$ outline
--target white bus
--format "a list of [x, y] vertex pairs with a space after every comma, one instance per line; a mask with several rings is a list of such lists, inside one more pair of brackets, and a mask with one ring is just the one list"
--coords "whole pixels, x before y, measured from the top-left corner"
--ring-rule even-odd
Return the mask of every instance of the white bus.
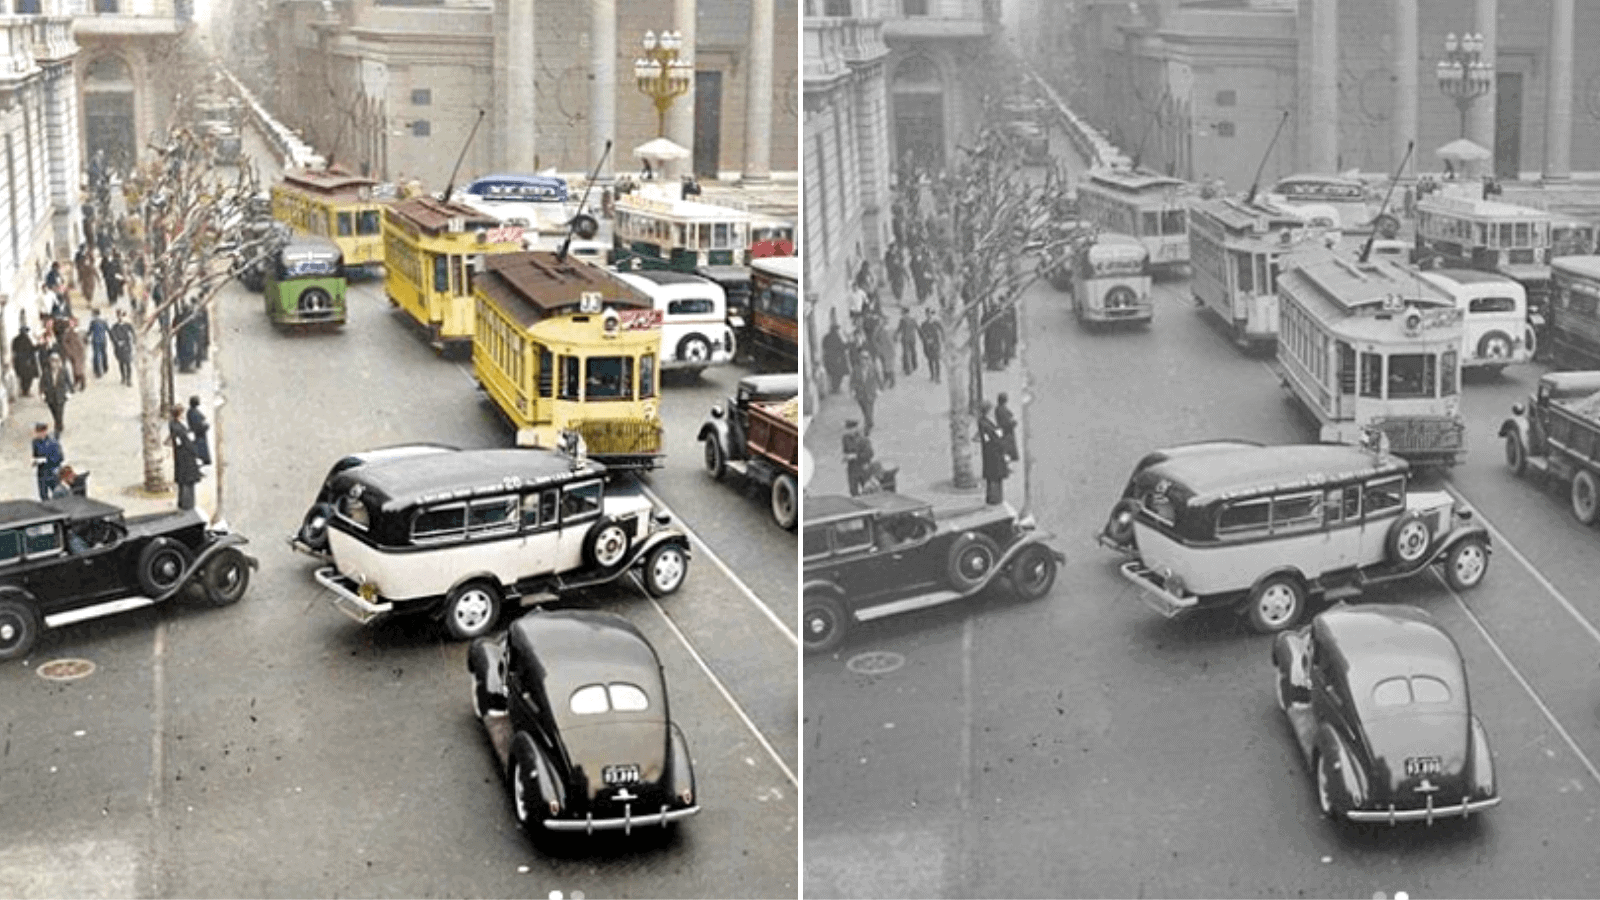
[[1332, 210], [1338, 218], [1334, 226], [1343, 232], [1370, 231], [1374, 216], [1365, 184], [1357, 180], [1330, 175], [1310, 174], [1294, 174], [1279, 180], [1268, 193], [1269, 198], [1291, 207], [1319, 207]]
[[726, 295], [721, 285], [700, 276], [665, 269], [647, 269], [632, 273], [618, 273], [617, 277], [652, 298], [656, 310], [662, 315], [660, 356], [663, 370], [682, 369], [697, 373], [708, 366], [730, 364], [735, 354], [735, 336], [727, 324]]
[[1497, 374], [1508, 365], [1526, 363], [1532, 359], [1536, 338], [1526, 319], [1526, 292], [1522, 286], [1506, 276], [1474, 270], [1453, 268], [1422, 272], [1423, 277], [1453, 295], [1464, 317], [1461, 363], [1464, 368], [1482, 368]]

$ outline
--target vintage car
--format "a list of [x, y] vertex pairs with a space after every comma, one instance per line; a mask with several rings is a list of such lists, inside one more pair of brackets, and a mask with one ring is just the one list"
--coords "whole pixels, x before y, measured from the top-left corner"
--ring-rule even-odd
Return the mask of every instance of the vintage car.
[[1096, 538], [1099, 545], [1127, 554], [1136, 553], [1134, 519], [1141, 505], [1139, 475], [1150, 467], [1174, 458], [1194, 456], [1261, 446], [1258, 442], [1230, 439], [1220, 439], [1195, 442], [1152, 451], [1139, 460], [1125, 488], [1122, 496], [1113, 507], [1106, 524]]
[[803, 537], [803, 591], [802, 640], [807, 651], [826, 652], [838, 647], [853, 623], [964, 599], [980, 593], [1001, 575], [1023, 599], [1036, 599], [1048, 594], [1064, 556], [1045, 542], [1053, 536], [1038, 530], [1031, 517], [1018, 515], [1009, 505], [984, 506], [938, 516], [928, 502], [885, 491], [856, 497], [829, 495], [807, 498]]
[[316, 498], [304, 517], [299, 530], [288, 538], [290, 548], [324, 559], [328, 557], [327, 526], [333, 515], [333, 498], [331, 485], [335, 476], [351, 468], [367, 463], [431, 453], [454, 452], [460, 449], [449, 445], [423, 442], [384, 447], [350, 454], [336, 461], [325, 478]]
[[666, 827], [698, 812], [692, 761], [681, 728], [671, 719], [663, 670], [653, 647], [633, 624], [616, 615], [592, 610], [535, 611], [518, 618], [503, 635], [476, 639], [469, 648], [468, 667], [472, 675], [474, 711], [482, 721], [504, 772], [517, 822], [534, 837], [549, 831], [595, 831]]
[[314, 578], [332, 592], [334, 606], [361, 624], [393, 616], [423, 614], [440, 618], [452, 638], [465, 641], [492, 631], [508, 601], [538, 602], [574, 589], [608, 583], [638, 569], [644, 588], [657, 598], [677, 591], [687, 575], [690, 553], [687, 535], [635, 487], [606, 483], [606, 467], [596, 461], [548, 449], [512, 448], [412, 453], [359, 464], [335, 473], [326, 484], [334, 512], [325, 529], [331, 565], [317, 570]]
[[1297, 630], [1278, 634], [1272, 648], [1278, 699], [1315, 780], [1319, 806], [1324, 816], [1360, 823], [1426, 822], [1483, 811], [1499, 803], [1487, 732], [1472, 711], [1462, 656], [1453, 638], [1425, 611], [1410, 606], [1348, 607], [1340, 603]]
[[29, 653], [42, 630], [162, 603], [184, 592], [212, 606], [231, 605], [244, 595], [255, 560], [238, 549], [247, 539], [228, 532], [225, 526], [211, 527], [194, 510], [180, 510], [125, 518], [121, 508], [86, 497], [73, 496], [49, 501], [13, 500], [0, 502], [0, 661], [20, 658]]

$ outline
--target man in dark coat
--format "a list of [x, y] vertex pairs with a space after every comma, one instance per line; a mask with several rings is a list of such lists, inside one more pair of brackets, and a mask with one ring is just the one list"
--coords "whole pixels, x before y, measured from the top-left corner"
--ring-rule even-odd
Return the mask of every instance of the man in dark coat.
[[40, 372], [38, 362], [37, 349], [29, 334], [27, 325], [21, 324], [11, 346], [13, 368], [18, 379], [21, 396], [30, 396], [33, 382], [38, 378]]
[[100, 267], [103, 280], [105, 284], [107, 300], [108, 304], [114, 307], [121, 299], [125, 281], [117, 255], [113, 252], [103, 252]]
[[91, 310], [91, 320], [87, 329], [92, 356], [92, 367], [94, 375], [97, 379], [103, 377], [108, 370], [107, 347], [110, 329], [97, 308]]
[[195, 450], [193, 437], [184, 423], [184, 406], [174, 404], [169, 412], [169, 437], [174, 452], [174, 478], [178, 491], [177, 504], [179, 509], [189, 510], [195, 507], [194, 485], [201, 480], [200, 464]]
[[75, 317], [57, 321], [57, 335], [61, 350], [71, 367], [70, 377], [75, 390], [80, 391], [86, 389], [86, 350], [82, 335], [78, 329]]
[[903, 264], [903, 255], [899, 245], [892, 243], [885, 254], [884, 261], [885, 273], [892, 293], [897, 302], [902, 299], [905, 283], [906, 275]]
[[74, 265], [80, 289], [86, 304], [93, 304], [98, 276], [87, 244], [81, 244], [74, 258]]
[[995, 423], [999, 431], [1003, 444], [1003, 448], [1008, 459], [1015, 461], [1019, 459], [1019, 453], [1015, 435], [1017, 424], [1016, 419], [1008, 404], [1008, 395], [1004, 392], [1000, 392], [997, 397], [994, 413]]
[[943, 338], [943, 328], [936, 318], [934, 310], [930, 309], [926, 311], [926, 317], [919, 329], [932, 380], [935, 384], [940, 382], [941, 349]]
[[982, 457], [982, 475], [986, 485], [986, 505], [999, 505], [1004, 502], [1003, 491], [1003, 482], [1010, 474], [1004, 442], [999, 429], [991, 415], [992, 405], [984, 400], [978, 422], [978, 432]]
[[121, 383], [125, 386], [131, 386], [131, 368], [134, 346], [134, 330], [126, 320], [126, 311], [118, 309], [116, 314], [117, 320], [110, 330], [110, 338], [120, 371]]
[[847, 468], [847, 478], [849, 494], [853, 497], [859, 495], [862, 485], [868, 478], [874, 453], [870, 440], [860, 429], [858, 421], [852, 419], [845, 422], [845, 429], [841, 440], [843, 453]]
[[834, 322], [822, 340], [824, 368], [829, 380], [829, 395], [837, 394], [842, 381], [850, 372], [848, 349], [837, 322]]
[[918, 327], [910, 310], [903, 310], [896, 331], [901, 347], [901, 357], [903, 374], [910, 375], [916, 371], [918, 366], [917, 357], [917, 349], [919, 338]]
[[200, 398], [192, 395], [189, 399], [189, 406], [186, 416], [187, 425], [194, 439], [194, 447], [196, 456], [202, 465], [210, 465], [212, 461], [207, 438], [209, 430], [209, 422], [200, 407]]
[[71, 393], [71, 382], [62, 359], [59, 355], [52, 354], [46, 357], [46, 363], [43, 368], [40, 387], [41, 394], [52, 414], [55, 427], [55, 434], [59, 436], [64, 433], [64, 413], [68, 398]]
[[872, 362], [870, 350], [862, 346], [854, 348], [851, 361], [851, 392], [861, 410], [864, 423], [864, 433], [870, 435], [874, 426], [874, 410], [878, 389], [875, 367]]
[[49, 499], [58, 483], [59, 470], [63, 460], [63, 452], [58, 438], [50, 433], [48, 425], [42, 422], [35, 425], [32, 446], [32, 455], [40, 500]]

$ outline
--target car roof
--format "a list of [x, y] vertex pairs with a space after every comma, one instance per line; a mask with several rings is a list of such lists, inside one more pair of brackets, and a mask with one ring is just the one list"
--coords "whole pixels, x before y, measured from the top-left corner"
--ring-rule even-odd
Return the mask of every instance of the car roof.
[[1423, 272], [1424, 277], [1433, 276], [1448, 279], [1463, 285], [1488, 283], [1501, 284], [1517, 284], [1514, 280], [1502, 274], [1471, 269], [1459, 268], [1440, 268]]
[[772, 373], [774, 374], [750, 375], [742, 377], [737, 385], [739, 390], [763, 396], [785, 395], [793, 396], [799, 393], [800, 378], [798, 373]]
[[509, 627], [508, 640], [525, 659], [536, 662], [536, 675], [545, 684], [552, 703], [559, 709], [565, 709], [565, 700], [572, 690], [588, 684], [624, 681], [638, 685], [651, 696], [651, 703], [659, 709], [663, 701], [662, 677], [659, 660], [652, 645], [632, 622], [613, 613], [584, 609], [555, 610], [537, 610], [520, 617]]
[[532, 486], [542, 483], [563, 483], [585, 477], [603, 476], [605, 465], [592, 460], [578, 461], [558, 451], [538, 448], [504, 448], [483, 450], [463, 450], [452, 453], [426, 453], [378, 460], [338, 473], [333, 480], [333, 493], [342, 494], [355, 483], [380, 496], [383, 510], [391, 511], [415, 504], [504, 492], [509, 485]]
[[1570, 372], [1553, 372], [1542, 375], [1540, 381], [1551, 385], [1550, 396], [1557, 399], [1565, 399], [1590, 395], [1600, 390], [1600, 371], [1572, 371]]
[[1465, 671], [1459, 649], [1452, 638], [1427, 611], [1412, 606], [1367, 604], [1359, 606], [1338, 605], [1319, 615], [1311, 624], [1318, 638], [1318, 651], [1333, 654], [1351, 689], [1351, 697], [1358, 706], [1370, 705], [1371, 685], [1395, 676], [1427, 675], [1445, 682], [1452, 691], [1451, 705], [1467, 705]]
[[867, 514], [882, 513], [894, 513], [930, 509], [931, 505], [924, 501], [889, 492], [880, 492], [854, 497], [839, 495], [824, 495], [806, 498], [805, 509], [805, 521], [807, 525], [821, 524]]
[[1190, 505], [1198, 505], [1239, 496], [1313, 487], [1346, 479], [1407, 472], [1410, 466], [1400, 457], [1378, 454], [1352, 445], [1330, 444], [1307, 444], [1247, 447], [1178, 456], [1155, 464], [1145, 470], [1147, 478], [1169, 480], [1185, 487], [1191, 494]]
[[22, 499], [0, 501], [0, 526], [18, 526], [59, 519], [75, 521], [121, 514], [121, 508], [82, 496], [73, 495], [46, 501]]

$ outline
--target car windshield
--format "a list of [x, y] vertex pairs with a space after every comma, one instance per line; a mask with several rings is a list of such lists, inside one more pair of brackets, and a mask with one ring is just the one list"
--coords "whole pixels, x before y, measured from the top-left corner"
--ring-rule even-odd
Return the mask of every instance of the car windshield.
[[570, 697], [568, 705], [574, 715], [592, 715], [610, 712], [639, 712], [649, 709], [649, 700], [645, 692], [635, 684], [619, 683], [585, 685], [575, 690]]

